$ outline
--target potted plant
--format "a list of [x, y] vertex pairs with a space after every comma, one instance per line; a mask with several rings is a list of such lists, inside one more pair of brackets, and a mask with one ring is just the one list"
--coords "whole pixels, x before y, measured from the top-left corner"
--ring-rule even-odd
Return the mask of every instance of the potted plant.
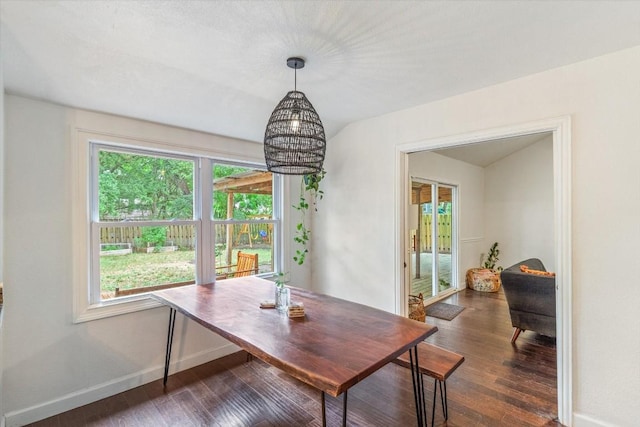
[[487, 292], [497, 292], [500, 288], [501, 284], [500, 277], [500, 272], [502, 271], [502, 267], [496, 265], [499, 259], [498, 256], [500, 252], [498, 248], [498, 242], [494, 242], [490, 249], [487, 257], [485, 258], [484, 254], [481, 255], [481, 268], [470, 268], [466, 274], [466, 283], [468, 288], [478, 291]]

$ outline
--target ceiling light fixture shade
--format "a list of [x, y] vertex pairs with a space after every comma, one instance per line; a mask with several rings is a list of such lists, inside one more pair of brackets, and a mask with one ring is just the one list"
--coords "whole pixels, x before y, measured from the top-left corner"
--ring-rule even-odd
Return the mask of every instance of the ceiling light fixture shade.
[[[299, 91], [295, 90], [289, 92], [277, 105], [273, 111], [266, 127], [264, 139], [264, 150], [267, 169], [274, 173], [290, 175], [302, 175], [319, 173], [322, 169], [326, 148], [326, 142], [324, 130], [320, 117], [304, 93]], [[304, 60], [300, 58], [288, 58], [287, 65], [295, 70], [304, 67]]]

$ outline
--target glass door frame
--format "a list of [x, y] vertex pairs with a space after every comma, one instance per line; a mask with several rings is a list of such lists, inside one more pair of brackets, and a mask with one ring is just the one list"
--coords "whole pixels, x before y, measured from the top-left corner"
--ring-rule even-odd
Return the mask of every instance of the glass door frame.
[[[431, 279], [431, 294], [425, 300], [436, 300], [453, 293], [458, 290], [458, 265], [457, 261], [458, 243], [458, 186], [454, 184], [450, 184], [415, 176], [410, 176], [408, 183], [408, 207], [412, 206], [412, 187], [414, 182], [431, 186], [432, 219], [431, 226]], [[438, 228], [439, 220], [438, 203], [439, 197], [439, 189], [443, 187], [451, 189], [451, 235], [450, 286], [441, 292], [439, 289], [440, 257], [439, 244], [439, 232]], [[413, 268], [408, 268], [406, 273], [408, 294], [412, 294]], [[406, 252], [409, 259], [408, 265], [411, 266], [413, 253], [411, 249], [413, 244], [410, 238], [407, 238], [407, 245]], [[410, 236], [411, 228], [408, 222], [404, 235]], [[420, 237], [417, 242], [421, 242]], [[420, 205], [420, 199], [417, 204]]]
[[[434, 219], [432, 222], [433, 250], [434, 261], [433, 264], [434, 272], [432, 276], [436, 278], [433, 282], [433, 292], [434, 298], [440, 298], [445, 295], [455, 292], [458, 288], [457, 247], [458, 249], [457, 237], [458, 219], [457, 198], [457, 185], [436, 182], [432, 189], [432, 200], [436, 200]], [[439, 210], [440, 190], [448, 187], [451, 191], [451, 215], [450, 270], [450, 282], [448, 288], [440, 291], [440, 246], [437, 240], [441, 235], [438, 229], [440, 222], [439, 216], [440, 214]]]

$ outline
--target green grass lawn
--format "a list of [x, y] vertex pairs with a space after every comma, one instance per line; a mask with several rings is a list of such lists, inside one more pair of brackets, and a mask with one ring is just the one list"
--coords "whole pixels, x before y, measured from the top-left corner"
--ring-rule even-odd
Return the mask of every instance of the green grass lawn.
[[[127, 289], [173, 283], [191, 281], [195, 280], [195, 250], [181, 250], [173, 252], [153, 253], [135, 253], [118, 256], [102, 256], [100, 260], [101, 292], [113, 292], [116, 288]], [[254, 248], [233, 249], [232, 258], [235, 262], [237, 251], [259, 254], [260, 271], [267, 271], [271, 269], [271, 248]], [[215, 265], [222, 265], [223, 256], [218, 256]]]

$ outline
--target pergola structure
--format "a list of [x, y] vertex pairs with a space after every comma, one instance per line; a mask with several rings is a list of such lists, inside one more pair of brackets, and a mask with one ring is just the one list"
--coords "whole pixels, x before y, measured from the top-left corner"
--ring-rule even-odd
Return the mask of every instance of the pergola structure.
[[[419, 204], [430, 203], [432, 200], [432, 185], [424, 183], [413, 181], [412, 184], [411, 200], [411, 204]], [[438, 204], [441, 202], [452, 202], [452, 189], [448, 187], [439, 186], [438, 199]]]
[[[227, 193], [227, 219], [232, 219], [234, 214], [234, 194], [255, 194], [272, 195], [272, 187], [273, 178], [272, 173], [267, 171], [254, 170], [213, 180], [213, 191]], [[233, 229], [233, 225], [228, 223], [226, 235], [226, 264], [231, 266], [232, 262]], [[249, 240], [251, 245], [251, 237], [249, 232]]]
[[213, 182], [213, 190], [231, 194], [238, 193], [265, 194], [272, 195], [272, 173], [267, 171], [251, 171], [216, 179]]

